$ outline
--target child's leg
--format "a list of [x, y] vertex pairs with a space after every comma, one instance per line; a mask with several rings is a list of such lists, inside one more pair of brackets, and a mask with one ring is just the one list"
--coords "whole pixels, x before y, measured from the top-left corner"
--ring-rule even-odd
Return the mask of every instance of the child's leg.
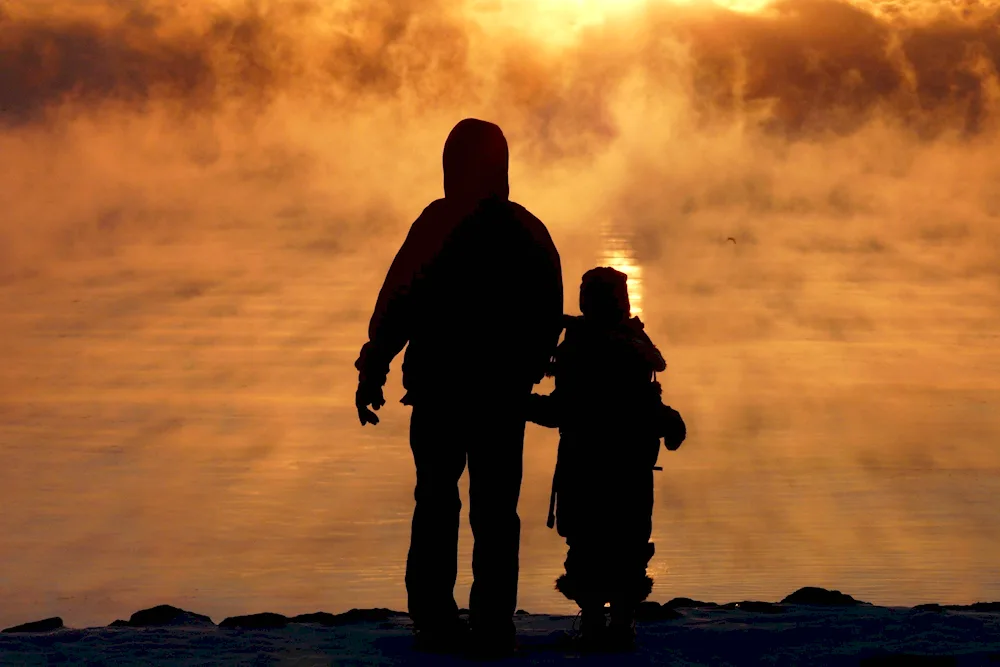
[[569, 548], [565, 564], [567, 572], [557, 580], [557, 589], [581, 607], [580, 638], [584, 648], [598, 648], [603, 641], [607, 623], [605, 608], [608, 598], [603, 569], [606, 558], [598, 544], [591, 540], [567, 538]]
[[609, 601], [607, 554], [600, 544], [592, 540], [571, 537], [566, 540], [569, 547], [565, 564], [565, 573], [557, 581], [557, 589], [569, 599], [575, 601], [582, 609], [601, 608]]
[[580, 631], [586, 637], [592, 637], [602, 635], [607, 626], [607, 618], [604, 605], [590, 603], [585, 606], [581, 606], [581, 622]]
[[630, 649], [635, 643], [635, 615], [638, 605], [647, 599], [651, 592], [653, 581], [647, 574], [648, 564], [656, 549], [651, 542], [653, 493], [652, 472], [644, 472], [623, 495], [628, 499], [620, 525], [619, 541], [620, 549], [616, 554], [615, 575], [611, 605], [611, 623], [610, 632], [613, 642], [623, 649]]
[[634, 638], [635, 633], [635, 622], [636, 606], [632, 601], [622, 600], [616, 600], [611, 603], [611, 619], [610, 628], [618, 634], [628, 634]]
[[646, 566], [653, 552], [653, 545], [649, 543], [629, 548], [622, 554], [623, 558], [619, 562], [619, 570], [620, 576], [616, 578], [611, 604], [607, 643], [610, 650], [629, 651], [634, 648], [636, 636], [636, 612], [638, 605], [648, 597], [651, 591], [652, 581], [646, 574]]

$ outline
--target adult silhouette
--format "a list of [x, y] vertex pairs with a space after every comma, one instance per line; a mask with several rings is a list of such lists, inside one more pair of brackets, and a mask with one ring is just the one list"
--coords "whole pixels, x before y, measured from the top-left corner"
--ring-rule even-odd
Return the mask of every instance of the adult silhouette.
[[532, 387], [542, 378], [561, 331], [563, 293], [559, 255], [544, 224], [523, 207], [509, 200], [508, 145], [498, 125], [467, 118], [453, 128], [443, 148], [444, 198], [431, 203], [415, 221], [388, 272], [370, 322], [369, 337], [356, 363], [359, 379], [356, 402], [361, 423], [379, 423], [374, 411], [386, 403], [382, 392], [391, 360], [407, 346], [403, 364], [404, 404], [411, 405], [410, 442], [416, 468], [415, 506], [406, 575], [409, 612], [415, 627], [417, 645], [429, 650], [450, 650], [466, 636], [454, 596], [460, 511], [459, 480], [467, 464], [470, 478], [470, 521], [474, 539], [469, 623], [475, 648], [503, 652], [514, 648], [513, 614], [516, 608], [520, 525], [517, 509], [521, 480], [526, 408]]

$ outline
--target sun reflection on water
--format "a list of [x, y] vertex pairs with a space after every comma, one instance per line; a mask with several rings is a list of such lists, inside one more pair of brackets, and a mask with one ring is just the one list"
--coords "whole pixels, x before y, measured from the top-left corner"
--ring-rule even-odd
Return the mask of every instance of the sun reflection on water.
[[626, 274], [631, 307], [631, 315], [636, 316], [643, 314], [643, 275], [642, 268], [636, 259], [632, 241], [629, 235], [611, 225], [605, 225], [601, 234], [601, 261], [602, 265], [611, 267]]

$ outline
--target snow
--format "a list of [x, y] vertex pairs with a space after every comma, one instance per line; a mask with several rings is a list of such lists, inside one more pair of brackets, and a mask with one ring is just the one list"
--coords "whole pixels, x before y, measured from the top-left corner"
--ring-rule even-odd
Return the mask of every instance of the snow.
[[[1000, 665], [1000, 613], [962, 610], [931, 611], [870, 606], [824, 607], [781, 605], [767, 613], [746, 611], [737, 606], [680, 608], [680, 619], [640, 623], [638, 651], [627, 655], [576, 655], [565, 642], [574, 617], [530, 614], [516, 617], [521, 651], [520, 656], [495, 664], [553, 665], [747, 665]], [[461, 665], [464, 660], [412, 653], [409, 620], [404, 616], [376, 622], [364, 621], [329, 626], [293, 622], [281, 629], [243, 630], [212, 625], [70, 629], [38, 634], [0, 634], [0, 664], [35, 665], [65, 664], [188, 665]]]

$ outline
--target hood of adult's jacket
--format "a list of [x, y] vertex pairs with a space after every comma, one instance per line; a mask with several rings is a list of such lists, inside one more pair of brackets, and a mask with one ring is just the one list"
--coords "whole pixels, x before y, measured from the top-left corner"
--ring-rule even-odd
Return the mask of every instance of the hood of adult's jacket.
[[507, 200], [509, 196], [509, 181], [508, 177], [509, 153], [507, 141], [502, 131], [497, 125], [472, 118], [461, 121], [454, 127], [446, 141], [443, 154], [444, 187], [446, 200], [473, 206], [483, 199], [494, 197]]

